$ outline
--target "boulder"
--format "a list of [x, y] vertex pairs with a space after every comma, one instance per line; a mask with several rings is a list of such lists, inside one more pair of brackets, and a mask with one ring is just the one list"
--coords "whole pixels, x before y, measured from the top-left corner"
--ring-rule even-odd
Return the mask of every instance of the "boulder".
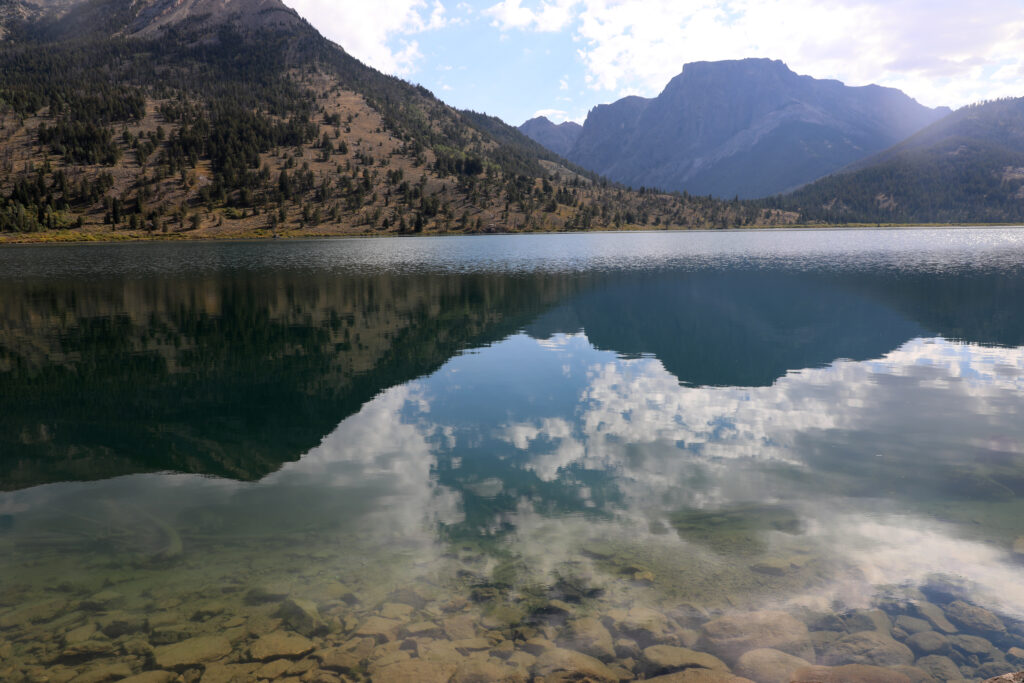
[[926, 620], [937, 630], [949, 634], [956, 633], [958, 629], [948, 620], [942, 610], [937, 606], [931, 603], [924, 601], [919, 601], [914, 604], [915, 609], [922, 618]]
[[701, 668], [726, 672], [730, 671], [726, 664], [713, 655], [684, 648], [666, 645], [657, 645], [648, 647], [643, 650], [643, 670], [649, 675], [656, 675], [675, 672], [690, 668]]
[[70, 679], [69, 683], [106, 683], [109, 681], [119, 681], [131, 675], [131, 667], [125, 663], [114, 663], [112, 664], [106, 664], [82, 673]]
[[614, 621], [615, 629], [621, 634], [632, 638], [643, 644], [652, 644], [663, 641], [668, 624], [667, 616], [656, 610], [642, 607], [633, 607]]
[[450, 683], [527, 683], [527, 673], [523, 670], [491, 659], [483, 661], [476, 661], [468, 660], [459, 664], [452, 678]]
[[1000, 634], [1005, 633], [1006, 627], [998, 617], [988, 610], [962, 601], [956, 600], [946, 606], [945, 613], [950, 621], [969, 631]]
[[167, 671], [150, 671], [138, 674], [122, 679], [121, 683], [170, 683], [177, 678], [177, 674]]
[[746, 652], [739, 659], [735, 667], [735, 673], [758, 683], [789, 683], [792, 675], [797, 670], [811, 666], [809, 661], [781, 651], [769, 648], [761, 648]]
[[615, 658], [615, 649], [611, 634], [597, 618], [586, 617], [574, 621], [569, 624], [566, 630], [564, 639], [568, 648], [597, 658], [607, 662]]
[[200, 636], [187, 639], [174, 644], [156, 647], [153, 653], [155, 663], [159, 668], [175, 670], [189, 668], [195, 665], [215, 661], [229, 655], [232, 650], [231, 642], [223, 636]]
[[947, 657], [939, 655], [928, 655], [917, 660], [916, 666], [925, 671], [935, 678], [941, 681], [949, 681], [960, 680], [964, 678], [959, 669], [953, 661]]
[[902, 665], [902, 666], [891, 667], [891, 671], [896, 671], [905, 675], [910, 679], [911, 683], [939, 683], [929, 673], [917, 667], [913, 666]]
[[355, 635], [374, 638], [378, 642], [383, 642], [395, 640], [402, 626], [401, 622], [376, 616], [371, 616], [362, 622], [355, 632]]
[[618, 683], [619, 679], [618, 675], [597, 659], [581, 653], [561, 648], [556, 648], [542, 653], [537, 659], [533, 668], [534, 674], [543, 677], [562, 672], [567, 672], [578, 678], [588, 677], [595, 683]]
[[274, 616], [281, 619], [292, 630], [304, 636], [308, 637], [320, 632], [326, 631], [326, 627], [320, 615], [317, 607], [313, 602], [305, 600], [288, 599], [283, 601]]
[[698, 648], [716, 655], [728, 663], [735, 663], [743, 653], [754, 649], [769, 648], [782, 651], [809, 661], [814, 658], [814, 650], [806, 625], [786, 613], [777, 610], [725, 616], [703, 624]]
[[998, 654], [998, 650], [994, 647], [992, 643], [986, 639], [977, 636], [961, 635], [949, 636], [949, 641], [954, 648], [968, 655], [977, 655], [985, 657], [991, 657]]
[[902, 629], [909, 634], [914, 634], [919, 632], [931, 630], [932, 626], [927, 620], [911, 617], [906, 615], [902, 615], [896, 618], [896, 626]]
[[864, 631], [843, 636], [826, 647], [820, 660], [824, 665], [833, 666], [847, 664], [864, 664], [878, 666], [908, 665], [913, 663], [914, 657], [910, 649], [887, 635], [873, 631]]
[[791, 683], [910, 683], [911, 679], [903, 673], [892, 669], [868, 665], [856, 664], [838, 666], [811, 666], [796, 670], [790, 679]]
[[264, 661], [280, 658], [294, 659], [314, 651], [314, 645], [311, 640], [299, 635], [277, 631], [260, 637], [250, 647], [250, 654], [253, 660]]
[[681, 671], [646, 679], [646, 683], [754, 683], [748, 679], [739, 677], [724, 671], [713, 670], [700, 668], [691, 668]]
[[892, 624], [888, 616], [883, 611], [876, 609], [871, 610], [858, 610], [853, 612], [846, 616], [843, 620], [846, 630], [851, 633], [861, 631], [878, 631], [887, 635], [891, 634]]
[[904, 642], [919, 656], [934, 654], [946, 654], [951, 650], [951, 646], [949, 638], [934, 631], [924, 631], [913, 634]]
[[417, 659], [412, 659], [387, 665], [376, 671], [373, 680], [387, 681], [389, 683], [448, 683], [456, 671], [457, 665], [452, 662], [428, 661]]

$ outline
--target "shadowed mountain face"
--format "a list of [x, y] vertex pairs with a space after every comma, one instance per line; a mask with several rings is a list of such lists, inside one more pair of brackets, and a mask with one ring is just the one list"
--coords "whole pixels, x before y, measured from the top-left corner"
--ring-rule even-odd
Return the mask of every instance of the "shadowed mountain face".
[[631, 97], [592, 110], [567, 158], [612, 179], [636, 187], [644, 186], [724, 197], [762, 197], [789, 190], [816, 179], [896, 143], [945, 115], [949, 110], [926, 108], [897, 90], [876, 86], [848, 87], [839, 82], [796, 75], [781, 62], [762, 59], [691, 63], [654, 99]]
[[1024, 221], [1024, 97], [991, 102], [963, 108], [888, 150], [858, 162], [843, 172], [820, 180], [798, 191], [785, 200], [792, 206], [798, 207], [807, 219], [848, 220], [855, 216], [860, 220], [892, 222]]
[[544, 116], [540, 116], [529, 120], [519, 126], [519, 130], [524, 134], [545, 147], [564, 157], [569, 154], [582, 132], [582, 125], [569, 121], [556, 125]]

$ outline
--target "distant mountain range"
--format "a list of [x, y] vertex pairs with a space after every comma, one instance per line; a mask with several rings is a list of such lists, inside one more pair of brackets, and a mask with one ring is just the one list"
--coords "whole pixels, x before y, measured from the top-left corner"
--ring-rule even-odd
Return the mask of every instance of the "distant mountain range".
[[729, 198], [756, 198], [787, 192], [891, 146], [950, 113], [947, 108], [929, 109], [897, 90], [878, 86], [849, 87], [835, 80], [821, 80], [795, 74], [783, 62], [764, 59], [688, 63], [656, 98], [629, 97], [592, 109], [582, 127], [535, 119], [521, 125], [520, 130], [551, 150], [588, 169], [637, 189], [641, 186]]

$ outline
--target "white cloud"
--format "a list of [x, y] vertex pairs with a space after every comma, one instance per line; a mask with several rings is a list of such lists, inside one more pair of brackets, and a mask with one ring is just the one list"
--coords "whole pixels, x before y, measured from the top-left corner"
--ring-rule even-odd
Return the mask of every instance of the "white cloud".
[[563, 122], [569, 120], [569, 115], [566, 111], [557, 109], [552, 109], [542, 109], [538, 110], [534, 113], [533, 118], [544, 116], [554, 123], [558, 124]]
[[486, 11], [502, 29], [553, 31], [571, 27], [590, 88], [617, 94], [656, 95], [686, 62], [759, 57], [782, 59], [795, 71], [821, 78], [836, 78], [851, 85], [878, 84], [899, 88], [926, 104], [956, 106], [981, 99], [1024, 94], [1024, 17], [1019, 0], [993, 0], [982, 5], [948, 0], [927, 3], [922, 0], [722, 0], [560, 0], [541, 3], [536, 9], [525, 8], [520, 0], [505, 0]]
[[544, 0], [535, 10], [522, 6], [522, 0], [504, 0], [484, 10], [484, 14], [493, 18], [493, 23], [504, 30], [511, 29], [530, 29], [546, 32], [560, 31], [567, 27], [574, 17], [578, 0]]
[[312, 23], [326, 36], [340, 45], [356, 58], [386, 73], [401, 75], [411, 72], [422, 56], [417, 42], [408, 38], [416, 34], [445, 27], [448, 23], [445, 7], [440, 0], [376, 0], [370, 3], [357, 0], [289, 0], [289, 4]]

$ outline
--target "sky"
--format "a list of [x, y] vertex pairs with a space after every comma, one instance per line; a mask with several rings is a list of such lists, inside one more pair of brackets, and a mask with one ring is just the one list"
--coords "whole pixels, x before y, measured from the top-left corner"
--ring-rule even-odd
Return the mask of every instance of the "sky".
[[495, 115], [515, 126], [539, 114], [556, 121], [583, 121], [591, 107], [629, 95], [656, 96], [685, 63], [754, 57], [779, 58], [797, 73], [840, 80], [849, 85], [876, 84], [898, 88], [925, 105], [958, 107], [986, 99], [1024, 95], [1024, 0], [670, 0], [285, 0], [322, 33], [362, 61], [382, 71], [422, 85], [450, 105]]

